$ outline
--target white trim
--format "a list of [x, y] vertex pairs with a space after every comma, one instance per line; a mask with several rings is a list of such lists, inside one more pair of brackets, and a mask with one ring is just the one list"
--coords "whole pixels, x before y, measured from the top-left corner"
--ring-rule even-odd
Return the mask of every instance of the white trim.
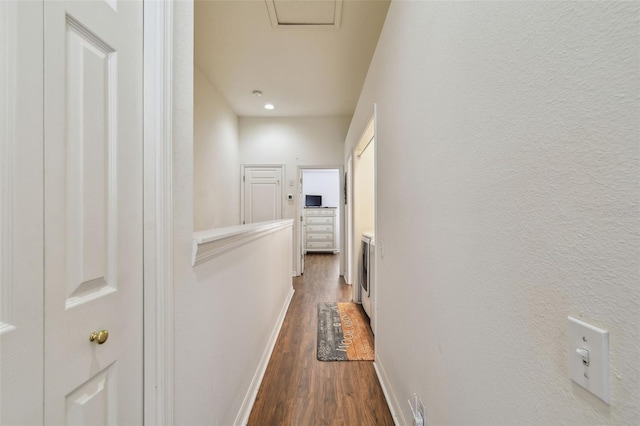
[[195, 266], [229, 251], [246, 244], [252, 241], [282, 229], [293, 226], [293, 219], [286, 219], [284, 220], [276, 220], [243, 225], [239, 225], [215, 229], [204, 231], [194, 232], [194, 236], [192, 258], [192, 266]]
[[394, 407], [399, 407], [398, 401], [394, 394], [388, 390], [391, 388], [388, 385], [388, 378], [382, 364], [378, 358], [373, 364], [374, 368], [387, 403], [389, 409], [391, 413], [395, 426], [408, 424], [401, 410], [400, 411], [401, 419], [399, 418], [397, 413]]
[[15, 109], [16, 98], [15, 87], [17, 31], [15, 22], [17, 17], [17, 5], [13, 2], [2, 2], [1, 7], [2, 28], [0, 32], [2, 36], [0, 48], [2, 57], [7, 61], [1, 65], [0, 74], [0, 129], [4, 129], [2, 142], [0, 146], [0, 335], [17, 328], [11, 324], [14, 320], [13, 295], [14, 280], [13, 267], [13, 248], [14, 234], [13, 213], [15, 187], [14, 182], [15, 142]]
[[172, 138], [173, 34], [173, 0], [144, 1], [144, 242], [144, 424], [149, 425], [173, 425], [173, 239], [172, 212]]
[[[353, 249], [353, 169], [353, 157], [351, 152], [347, 158], [346, 169], [347, 182], [345, 184], [347, 193], [346, 195], [347, 201], [345, 205], [344, 231], [345, 237], [345, 257], [344, 261], [345, 265], [345, 273], [344, 278], [346, 283], [353, 286], [353, 279], [354, 275], [352, 258], [354, 250]], [[354, 297], [355, 301], [358, 298]]]
[[238, 413], [234, 421], [234, 425], [246, 425], [247, 423], [261, 384], [278, 337], [279, 333], [284, 321], [286, 314], [295, 290], [291, 288], [287, 296], [284, 304], [268, 342], [257, 369]]
[[379, 276], [378, 267], [381, 262], [380, 262], [382, 250], [384, 246], [384, 235], [380, 235], [378, 232], [379, 228], [379, 218], [378, 201], [379, 197], [378, 192], [378, 159], [379, 145], [377, 124], [378, 120], [377, 105], [375, 102], [373, 108], [373, 114], [372, 118], [373, 124], [373, 135], [367, 146], [368, 147], [372, 140], [375, 144], [374, 149], [374, 229], [376, 241], [378, 241], [378, 248], [374, 253], [374, 268], [373, 275], [375, 280], [372, 287], [373, 293], [373, 302], [371, 309], [373, 313], [372, 328], [374, 334], [377, 333], [378, 315], [378, 290]]
[[296, 216], [295, 220], [297, 225], [297, 232], [295, 240], [296, 242], [295, 246], [297, 252], [295, 268], [296, 268], [296, 276], [300, 276], [304, 273], [305, 259], [304, 243], [306, 230], [306, 227], [303, 216], [303, 189], [304, 185], [303, 178], [303, 170], [298, 165], [297, 172], [297, 179], [296, 183], [298, 187], [298, 201], [296, 204]]

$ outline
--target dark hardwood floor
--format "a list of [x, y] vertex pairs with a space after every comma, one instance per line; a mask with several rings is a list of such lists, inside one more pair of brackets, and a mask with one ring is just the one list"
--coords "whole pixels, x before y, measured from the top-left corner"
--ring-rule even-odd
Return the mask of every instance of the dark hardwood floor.
[[393, 421], [371, 361], [355, 361], [321, 362], [316, 359], [317, 319], [317, 304], [323, 302], [342, 302], [351, 300], [351, 288], [339, 275], [339, 256], [330, 254], [308, 254], [306, 258], [306, 268], [303, 276], [294, 278], [294, 294], [247, 425], [265, 426], [278, 425], [313, 426], [318, 425], [393, 425]]

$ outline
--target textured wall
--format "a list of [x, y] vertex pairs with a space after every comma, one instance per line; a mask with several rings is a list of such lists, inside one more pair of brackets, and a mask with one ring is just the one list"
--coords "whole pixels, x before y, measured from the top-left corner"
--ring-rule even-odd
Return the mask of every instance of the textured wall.
[[[639, 90], [639, 6], [637, 2], [396, 2], [392, 3], [347, 139], [346, 151], [355, 144], [375, 102], [378, 106], [378, 182], [377, 241], [385, 247], [383, 258], [378, 250], [378, 333], [376, 337], [377, 362], [385, 373], [398, 411], [408, 419], [407, 397], [416, 391], [427, 404], [428, 424], [640, 424], [640, 281]], [[569, 380], [566, 315], [578, 317], [611, 331], [611, 402], [610, 407]]]
[[197, 67], [195, 67], [194, 84], [194, 230], [198, 231], [240, 224], [240, 193], [238, 131], [238, 118], [224, 99]]

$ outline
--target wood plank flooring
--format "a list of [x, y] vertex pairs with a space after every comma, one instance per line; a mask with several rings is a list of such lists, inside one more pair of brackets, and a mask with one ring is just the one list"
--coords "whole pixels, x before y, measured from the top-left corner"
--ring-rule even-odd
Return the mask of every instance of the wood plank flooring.
[[356, 361], [322, 362], [316, 359], [317, 319], [317, 304], [323, 302], [342, 302], [351, 300], [351, 288], [339, 275], [339, 256], [330, 254], [308, 254], [306, 258], [306, 268], [303, 276], [294, 278], [295, 291], [247, 425], [265, 426], [278, 425], [311, 426], [320, 425], [393, 425], [393, 421], [371, 361]]

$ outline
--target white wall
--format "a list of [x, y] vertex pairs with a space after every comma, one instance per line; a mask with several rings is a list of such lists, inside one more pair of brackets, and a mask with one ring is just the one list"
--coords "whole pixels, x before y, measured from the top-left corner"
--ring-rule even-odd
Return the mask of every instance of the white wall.
[[193, 173], [194, 72], [193, 65], [193, 2], [174, 2], [174, 44], [173, 177], [174, 307], [174, 416], [173, 423], [181, 425], [233, 424], [239, 413], [265, 350], [270, 336], [291, 287], [291, 242], [291, 230], [275, 233], [193, 268], [191, 262], [193, 235], [194, 178]]
[[240, 224], [240, 190], [239, 169], [238, 118], [224, 99], [196, 66], [194, 78], [194, 230], [197, 231]]
[[[378, 109], [376, 147], [378, 156], [377, 241], [385, 243], [385, 257], [378, 256], [378, 332], [376, 336], [376, 362], [405, 424], [409, 414], [406, 399], [416, 391], [427, 404], [428, 424], [640, 424], [640, 307], [639, 120], [640, 62], [638, 44], [639, 6], [637, 2], [417, 2], [393, 1], [347, 139], [344, 156], [357, 141], [376, 101]], [[566, 315], [578, 317], [610, 331], [612, 405], [608, 406], [569, 380]]]
[[187, 303], [179, 318], [179, 333], [176, 337], [176, 425], [231, 425], [248, 414], [259, 385], [258, 370], [268, 362], [269, 353], [264, 353], [277, 337], [280, 314], [284, 315], [293, 292], [291, 274], [291, 251], [292, 227], [287, 227], [194, 267], [195, 282], [182, 290], [181, 300]]
[[338, 169], [308, 169], [303, 171], [303, 197], [308, 194], [313, 195], [322, 195], [322, 207], [339, 207], [341, 201], [340, 178]]
[[[284, 164], [286, 174], [285, 185], [282, 192], [284, 199], [283, 218], [295, 218], [299, 199], [298, 166], [335, 166], [343, 164], [344, 141], [350, 121], [350, 117], [294, 117], [252, 118], [240, 117], [239, 122], [240, 154], [240, 163], [247, 165], [272, 164]], [[294, 221], [294, 234], [293, 261], [296, 266], [300, 241], [298, 221]], [[285, 200], [288, 193], [294, 194], [294, 201]], [[288, 185], [292, 179], [293, 186]]]

